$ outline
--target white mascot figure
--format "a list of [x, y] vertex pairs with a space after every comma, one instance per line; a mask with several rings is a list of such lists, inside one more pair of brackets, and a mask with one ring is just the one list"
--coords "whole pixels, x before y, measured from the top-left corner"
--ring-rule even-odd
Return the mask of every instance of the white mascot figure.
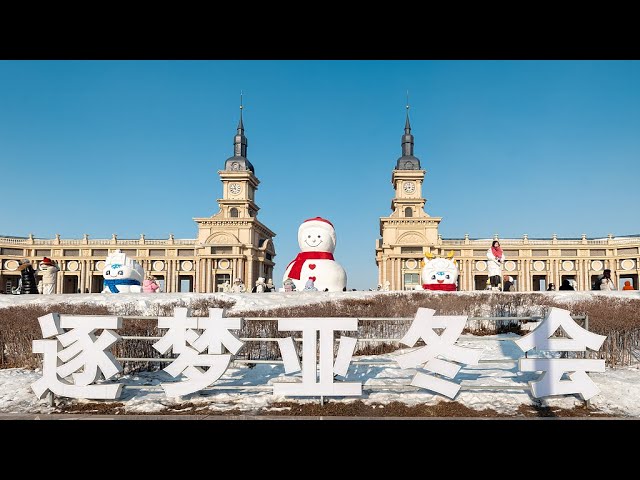
[[116, 250], [107, 257], [103, 270], [104, 286], [102, 293], [140, 293], [142, 289], [141, 285], [144, 279], [144, 271], [141, 265], [136, 261], [128, 257], [120, 250]]
[[346, 290], [347, 280], [347, 275], [343, 267], [335, 261], [333, 255], [336, 245], [336, 232], [331, 222], [321, 217], [316, 217], [304, 221], [300, 226], [298, 232], [298, 243], [301, 251], [293, 261], [286, 267], [283, 279], [283, 283], [288, 279], [292, 279], [297, 291], [304, 291], [308, 280], [312, 280], [318, 291], [340, 292]]
[[422, 282], [422, 289], [427, 290], [456, 291], [456, 283], [458, 278], [459, 272], [457, 265], [453, 260], [454, 251], [450, 251], [447, 258], [436, 258], [431, 254], [425, 254], [427, 260], [424, 264], [421, 274]]

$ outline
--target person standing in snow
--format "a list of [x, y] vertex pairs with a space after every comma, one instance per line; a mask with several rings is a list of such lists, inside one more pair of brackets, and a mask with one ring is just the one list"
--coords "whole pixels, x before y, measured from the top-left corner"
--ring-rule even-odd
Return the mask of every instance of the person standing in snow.
[[240, 278], [236, 278], [232, 287], [231, 290], [232, 293], [242, 293], [246, 291], [246, 290], [245, 286]]
[[488, 259], [488, 267], [491, 286], [493, 290], [499, 290], [499, 286], [501, 277], [502, 266], [504, 265], [505, 257], [498, 240], [494, 240], [491, 247], [487, 251], [486, 255]]
[[159, 291], [160, 287], [156, 282], [156, 281], [155, 277], [151, 275], [147, 275], [147, 276], [143, 282], [142, 291], [144, 293], [156, 293]]
[[265, 285], [265, 280], [263, 277], [259, 277], [255, 284], [254, 288], [252, 289], [252, 293], [264, 293], [265, 291], [266, 283]]
[[39, 266], [39, 270], [42, 272], [43, 294], [54, 294], [56, 290], [57, 280], [57, 274], [59, 269], [53, 262], [50, 258], [44, 257]]
[[21, 274], [21, 281], [20, 294], [38, 294], [37, 283], [35, 277], [35, 272], [31, 263], [28, 259], [20, 260], [18, 269]]
[[304, 289], [304, 291], [318, 291], [314, 284], [314, 279], [310, 277], [309, 278], [306, 283]]
[[284, 291], [287, 292], [292, 292], [296, 291], [296, 287], [295, 284], [291, 278], [287, 278], [283, 283]]
[[274, 292], [275, 290], [275, 286], [271, 278], [270, 277], [267, 281], [265, 288], [265, 293], [270, 292]]
[[503, 291], [507, 292], [514, 291], [515, 291], [514, 280], [513, 282], [513, 277], [505, 275], [503, 279]]
[[606, 268], [603, 272], [603, 276], [600, 285], [600, 290], [607, 291], [614, 291], [616, 290], [614, 281], [611, 277], [611, 270]]
[[565, 279], [561, 281], [563, 282], [559, 288], [560, 291], [573, 291], [575, 290], [568, 279]]

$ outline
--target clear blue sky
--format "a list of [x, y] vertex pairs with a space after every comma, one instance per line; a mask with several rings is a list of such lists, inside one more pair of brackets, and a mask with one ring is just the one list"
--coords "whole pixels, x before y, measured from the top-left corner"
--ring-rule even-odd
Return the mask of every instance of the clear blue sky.
[[244, 122], [249, 143], [248, 156], [261, 183], [256, 196], [260, 220], [276, 233], [275, 283], [280, 284], [283, 270], [299, 251], [296, 237], [298, 225], [308, 217], [322, 216], [334, 222], [338, 240], [335, 256], [348, 272], [348, 288], [366, 289], [377, 285], [374, 247], [379, 234], [379, 217], [389, 215], [392, 196], [391, 173], [401, 152], [406, 90], [410, 91], [411, 117], [416, 153], [427, 171], [424, 187], [427, 213], [443, 217], [439, 230], [444, 238], [485, 238], [497, 233], [502, 237], [578, 237], [583, 233], [592, 236], [640, 234], [640, 61], [257, 61], [0, 61], [0, 178], [1, 186], [0, 235], [76, 238], [87, 232], [92, 238], [138, 238], [141, 232], [149, 238], [196, 238], [194, 218], [215, 215], [222, 188], [217, 172], [232, 153], [241, 89], [245, 94]]

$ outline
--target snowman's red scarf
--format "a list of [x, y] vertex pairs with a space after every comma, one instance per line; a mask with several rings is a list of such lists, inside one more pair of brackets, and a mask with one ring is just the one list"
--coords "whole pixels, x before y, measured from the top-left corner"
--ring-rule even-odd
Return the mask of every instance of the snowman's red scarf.
[[456, 289], [456, 285], [454, 284], [423, 284], [422, 287], [426, 290], [434, 290], [451, 291], [455, 291]]
[[301, 271], [304, 264], [306, 260], [312, 260], [319, 259], [334, 260], [333, 254], [329, 252], [317, 252], [313, 251], [311, 252], [300, 252], [297, 256], [287, 267], [293, 264], [292, 268], [288, 275], [289, 278], [294, 279], [300, 280]]

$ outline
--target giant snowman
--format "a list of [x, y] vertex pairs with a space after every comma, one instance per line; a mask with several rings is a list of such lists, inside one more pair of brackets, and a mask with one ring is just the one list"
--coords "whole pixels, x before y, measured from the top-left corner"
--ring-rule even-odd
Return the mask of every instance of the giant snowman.
[[453, 259], [453, 252], [452, 250], [446, 258], [436, 258], [431, 254], [425, 254], [427, 260], [424, 264], [421, 274], [422, 280], [422, 288], [425, 290], [456, 291], [457, 287], [456, 283], [459, 275], [459, 271], [457, 266]]
[[141, 285], [144, 278], [144, 271], [142, 266], [136, 261], [128, 257], [125, 253], [118, 249], [108, 255], [105, 261], [105, 265], [103, 269], [104, 285], [102, 293], [140, 293], [142, 289]]
[[336, 244], [336, 235], [334, 227], [330, 221], [320, 217], [316, 217], [304, 221], [300, 226], [298, 232], [298, 243], [301, 251], [293, 261], [286, 267], [282, 282], [289, 278], [293, 279], [297, 291], [303, 291], [309, 279], [313, 280], [315, 287], [320, 291], [336, 292], [345, 290], [347, 282], [347, 275], [342, 266], [334, 260], [333, 254]]

